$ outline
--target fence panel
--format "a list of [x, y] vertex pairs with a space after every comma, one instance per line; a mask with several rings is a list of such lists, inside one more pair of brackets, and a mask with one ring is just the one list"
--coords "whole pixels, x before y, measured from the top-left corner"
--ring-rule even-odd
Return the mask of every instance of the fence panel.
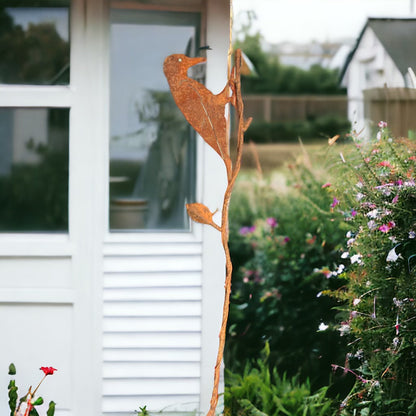
[[268, 95], [247, 95], [244, 97], [245, 107], [245, 113], [249, 116], [253, 117], [255, 121], [266, 121], [271, 122], [276, 121], [298, 121], [310, 119], [326, 115], [335, 115], [343, 117], [347, 117], [348, 100], [346, 95], [305, 95], [299, 96], [277, 95]]
[[376, 125], [381, 120], [386, 121], [394, 137], [407, 137], [409, 130], [416, 131], [416, 89], [404, 88], [375, 88], [373, 89], [364, 90], [364, 112], [365, 118]]

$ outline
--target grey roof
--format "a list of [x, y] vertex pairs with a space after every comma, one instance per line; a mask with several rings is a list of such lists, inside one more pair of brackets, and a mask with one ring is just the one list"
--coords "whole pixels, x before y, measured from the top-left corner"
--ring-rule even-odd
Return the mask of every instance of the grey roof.
[[416, 18], [368, 18], [368, 19], [358, 38], [354, 49], [352, 50], [343, 67], [340, 79], [342, 80], [349, 65], [354, 55], [367, 28], [371, 28], [395, 63], [400, 72], [405, 75], [409, 67], [416, 68]]

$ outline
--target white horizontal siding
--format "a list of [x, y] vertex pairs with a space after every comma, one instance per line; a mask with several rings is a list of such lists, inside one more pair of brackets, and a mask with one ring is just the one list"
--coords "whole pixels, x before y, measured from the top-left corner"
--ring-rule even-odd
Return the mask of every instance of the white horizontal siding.
[[200, 271], [191, 272], [189, 271], [185, 273], [182, 271], [177, 272], [169, 271], [164, 272], [160, 272], [148, 273], [144, 272], [136, 273], [107, 273], [105, 276], [105, 281], [104, 285], [106, 289], [115, 288], [124, 288], [141, 287], [139, 288], [152, 287], [161, 288], [167, 286], [172, 287], [181, 286], [179, 287], [201, 285], [201, 275]]
[[119, 332], [103, 333], [104, 345], [108, 348], [116, 348], [122, 346], [129, 348], [135, 348], [139, 347], [148, 348], [196, 348], [200, 347], [200, 333], [178, 332], [173, 333], [171, 332], [145, 332], [138, 331], [134, 332]]
[[178, 374], [177, 378], [150, 378], [142, 377], [134, 379], [104, 379], [103, 392], [106, 395], [134, 395], [138, 394], [143, 395], [195, 395], [199, 394], [199, 378], [188, 378], [182, 377]]
[[150, 362], [174, 362], [178, 361], [183, 362], [185, 361], [190, 362], [200, 362], [201, 358], [200, 348], [161, 348], [157, 349], [153, 348], [152, 349], [144, 348], [104, 348], [103, 355], [104, 362], [108, 363], [117, 361], [122, 363], [125, 362], [141, 361]]
[[122, 362], [115, 361], [111, 362], [107, 362], [103, 374], [104, 379], [112, 379], [116, 378], [129, 379], [134, 379], [143, 374], [150, 374], [155, 378], [174, 378], [179, 376], [186, 378], [194, 378], [200, 375], [200, 367], [198, 362], [186, 362], [177, 361], [167, 362], [147, 361], [139, 362], [135, 361], [129, 362]]
[[140, 316], [144, 317], [155, 316], [200, 316], [201, 312], [201, 301], [142, 301], [138, 302], [116, 301], [106, 301], [104, 304], [104, 317], [119, 316], [123, 316], [127, 317], [134, 316]]
[[144, 331], [148, 332], [152, 331], [163, 332], [197, 332], [201, 330], [201, 321], [199, 317], [190, 316], [178, 317], [169, 316], [163, 317], [106, 317], [103, 328], [105, 332], [127, 332]]
[[109, 273], [114, 272], [118, 273], [123, 272], [170, 272], [175, 271], [179, 272], [186, 271], [201, 271], [201, 255], [195, 255], [186, 256], [182, 255], [176, 255], [164, 256], [160, 255], [148, 256], [131, 256], [107, 256], [104, 260], [104, 268]]
[[181, 287], [158, 287], [144, 288], [138, 287], [105, 289], [103, 294], [104, 300], [115, 301], [153, 301], [151, 300], [160, 301], [176, 301], [201, 300], [201, 288], [193, 286], [183, 286]]
[[103, 327], [103, 411], [106, 416], [111, 415], [133, 414], [134, 410], [146, 405], [149, 410], [157, 412], [163, 410], [187, 412], [196, 410], [199, 406], [201, 357], [201, 244], [197, 242], [187, 243], [154, 243], [148, 244], [128, 242], [105, 244], [104, 250]]
[[[195, 416], [195, 410], [197, 410], [199, 406], [199, 395], [167, 395], [161, 396], [147, 395], [143, 395], [130, 396], [126, 395], [122, 396], [115, 395], [105, 397], [103, 401], [103, 413], [107, 416], [131, 416], [135, 414], [131, 409], [135, 410], [139, 410], [139, 407], [145, 406], [149, 409], [160, 409], [163, 413], [164, 416], [184, 416], [185, 412], [189, 412], [191, 416]], [[154, 413], [159, 415], [159, 410]], [[176, 409], [180, 412], [175, 412]]]

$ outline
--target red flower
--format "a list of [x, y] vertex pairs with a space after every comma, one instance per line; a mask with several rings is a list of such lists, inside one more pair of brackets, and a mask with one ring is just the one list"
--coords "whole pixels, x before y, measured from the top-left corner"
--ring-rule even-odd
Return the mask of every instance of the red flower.
[[45, 376], [48, 375], [53, 375], [55, 371], [56, 371], [58, 370], [52, 367], [40, 367], [40, 371], [41, 370], [44, 372]]

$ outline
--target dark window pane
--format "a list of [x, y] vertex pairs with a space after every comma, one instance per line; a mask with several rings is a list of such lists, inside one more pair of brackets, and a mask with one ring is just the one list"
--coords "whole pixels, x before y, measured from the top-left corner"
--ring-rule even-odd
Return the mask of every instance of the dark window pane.
[[69, 109], [35, 108], [0, 108], [0, 232], [31, 232], [68, 231], [68, 185]]
[[69, 83], [69, 2], [56, 0], [43, 2], [35, 1], [0, 0], [0, 84], [65, 85]]
[[195, 139], [193, 131], [175, 105], [163, 72], [163, 64], [165, 57], [173, 53], [194, 54], [198, 40], [199, 15], [191, 13], [177, 13], [122, 10], [113, 10], [111, 17], [111, 72], [110, 95], [111, 102], [110, 125], [110, 230], [124, 229], [179, 230], [189, 229], [189, 222], [184, 203], [193, 201], [195, 183]]

